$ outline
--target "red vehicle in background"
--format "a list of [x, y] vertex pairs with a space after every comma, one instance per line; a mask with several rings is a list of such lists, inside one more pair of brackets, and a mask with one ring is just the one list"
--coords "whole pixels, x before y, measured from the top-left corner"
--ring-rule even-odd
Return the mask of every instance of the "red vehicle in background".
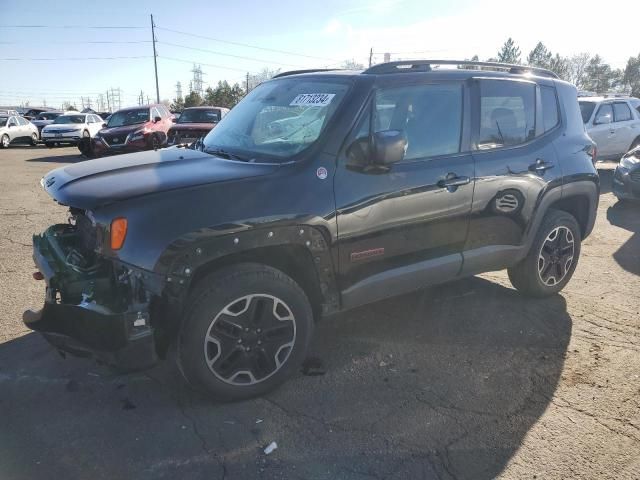
[[121, 153], [160, 148], [167, 145], [167, 134], [173, 123], [173, 116], [163, 104], [152, 104], [150, 105], [125, 108], [117, 111], [110, 116], [105, 128], [96, 134], [92, 142], [91, 149], [93, 156], [101, 156], [107, 154]]
[[193, 107], [185, 109], [169, 130], [168, 135], [168, 144], [173, 145], [185, 143], [191, 143], [202, 137], [206, 136], [209, 132], [230, 110], [226, 108], [211, 106], [201, 106], [199, 107]]

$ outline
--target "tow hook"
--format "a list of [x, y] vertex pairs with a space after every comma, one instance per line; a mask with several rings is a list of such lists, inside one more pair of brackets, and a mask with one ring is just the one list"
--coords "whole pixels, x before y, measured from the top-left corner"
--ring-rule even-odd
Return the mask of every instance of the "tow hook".
[[37, 271], [32, 274], [34, 280], [42, 280], [44, 279], [44, 275], [39, 271]]

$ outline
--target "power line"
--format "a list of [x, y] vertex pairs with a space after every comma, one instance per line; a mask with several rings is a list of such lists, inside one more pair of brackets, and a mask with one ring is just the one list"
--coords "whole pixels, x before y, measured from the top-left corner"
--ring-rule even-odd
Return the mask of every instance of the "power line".
[[173, 57], [169, 57], [162, 55], [158, 55], [158, 58], [160, 58], [180, 62], [193, 64], [197, 64], [211, 67], [236, 71], [244, 72], [247, 70], [236, 68], [223, 66], [219, 65], [197, 62], [190, 60], [181, 59]]
[[156, 29], [193, 37], [198, 38], [205, 39], [222, 43], [250, 48], [284, 54], [309, 58], [319, 60], [324, 60], [335, 61], [335, 59], [308, 55], [289, 51], [274, 49], [236, 42], [195, 34], [156, 26]]
[[[208, 53], [246, 60], [262, 62], [262, 63], [275, 64], [286, 66], [298, 67], [302, 67], [302, 65], [296, 64], [285, 63], [274, 61], [261, 59], [257, 58], [231, 54], [206, 49], [195, 47], [190, 47], [188, 46], [161, 41], [157, 41], [158, 44], [162, 44], [171, 46], [181, 48]], [[155, 27], [159, 29], [161, 27]]]
[[125, 56], [103, 57], [68, 57], [46, 58], [0, 58], [0, 61], [65, 61], [69, 60], [73, 61], [96, 60], [108, 60], [131, 59], [139, 59], [152, 58], [154, 57], [146, 55], [148, 56]]
[[136, 26], [98, 26], [76, 25], [0, 25], [0, 28], [48, 28], [71, 29], [135, 29], [143, 29], [146, 27]]
[[[137, 44], [150, 43], [152, 42], [147, 40], [145, 41], [47, 41], [46, 43], [47, 45], [54, 44]], [[0, 44], [35, 44], [42, 45], [43, 41], [0, 41]]]

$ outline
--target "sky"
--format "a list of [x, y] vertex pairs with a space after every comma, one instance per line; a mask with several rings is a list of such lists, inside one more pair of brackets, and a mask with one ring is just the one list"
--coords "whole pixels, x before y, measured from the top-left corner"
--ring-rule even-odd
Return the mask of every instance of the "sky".
[[[183, 94], [188, 93], [194, 63], [201, 64], [205, 86], [216, 85], [219, 80], [242, 83], [247, 72], [254, 73], [266, 68], [283, 70], [336, 67], [346, 60], [368, 63], [370, 50], [374, 51], [373, 62], [381, 62], [386, 51], [394, 59], [420, 58], [463, 59], [477, 54], [482, 59], [494, 57], [506, 39], [511, 36], [521, 48], [523, 60], [539, 40], [553, 52], [566, 56], [583, 52], [600, 55], [615, 68], [623, 68], [628, 58], [640, 54], [640, 38], [634, 21], [623, 27], [625, 19], [640, 18], [640, 0], [618, 0], [603, 10], [602, 1], [512, 0], [430, 0], [299, 0], [224, 2], [217, 0], [116, 0], [104, 1], [0, 0], [0, 105], [41, 104], [58, 107], [66, 100], [81, 106], [81, 97], [90, 98], [94, 108], [99, 95], [112, 88], [121, 88], [121, 106], [137, 105], [140, 92], [155, 100], [155, 87], [150, 14], [155, 15], [160, 99], [175, 99], [177, 82], [181, 81]], [[609, 17], [607, 23], [598, 20]]]

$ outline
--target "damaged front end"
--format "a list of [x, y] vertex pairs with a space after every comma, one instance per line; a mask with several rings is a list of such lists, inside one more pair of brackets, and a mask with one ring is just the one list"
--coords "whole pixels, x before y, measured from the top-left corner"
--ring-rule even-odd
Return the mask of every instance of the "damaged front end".
[[155, 334], [151, 319], [153, 304], [158, 300], [163, 288], [162, 279], [159, 275], [126, 264], [114, 258], [109, 258], [98, 253], [103, 233], [83, 212], [72, 210], [73, 223], [53, 225], [42, 234], [33, 236], [34, 253], [33, 257], [38, 271], [33, 277], [45, 278], [47, 284], [44, 307], [38, 311], [27, 310], [23, 315], [23, 322], [31, 329], [42, 333], [47, 340], [60, 351], [82, 356], [93, 356], [107, 363], [124, 370], [142, 369], [153, 365], [157, 360]]

